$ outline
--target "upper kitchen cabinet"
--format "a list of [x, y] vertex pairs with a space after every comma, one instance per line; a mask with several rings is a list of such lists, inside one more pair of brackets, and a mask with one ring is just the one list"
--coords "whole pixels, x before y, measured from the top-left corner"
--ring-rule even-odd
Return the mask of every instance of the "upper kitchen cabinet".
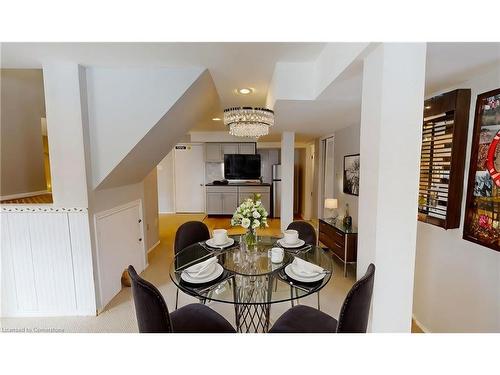
[[222, 146], [222, 160], [223, 162], [224, 155], [227, 154], [236, 154], [240, 153], [239, 150], [238, 144], [236, 143], [223, 143]]
[[220, 143], [206, 143], [205, 146], [205, 161], [208, 162], [222, 162], [223, 160], [222, 152], [222, 148]]
[[255, 143], [240, 143], [238, 146], [239, 152], [237, 153], [242, 154], [255, 154], [256, 152], [256, 147]]
[[255, 154], [256, 150], [256, 144], [252, 142], [246, 143], [205, 143], [205, 162], [217, 162], [219, 163], [224, 161], [224, 154]]

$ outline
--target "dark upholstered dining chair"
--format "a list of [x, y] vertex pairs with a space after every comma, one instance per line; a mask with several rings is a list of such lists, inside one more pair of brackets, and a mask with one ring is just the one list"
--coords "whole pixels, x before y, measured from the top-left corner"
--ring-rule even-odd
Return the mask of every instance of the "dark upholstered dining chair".
[[294, 221], [288, 225], [287, 229], [292, 229], [297, 231], [300, 239], [304, 240], [306, 244], [310, 244], [311, 245], [316, 246], [317, 242], [317, 237], [316, 232], [313, 226], [309, 223], [305, 221]]
[[205, 305], [196, 303], [187, 305], [170, 314], [164, 299], [160, 292], [154, 285], [140, 277], [136, 272], [133, 266], [129, 265], [128, 271], [132, 284], [132, 290], [134, 301], [139, 332], [144, 333], [235, 333], [235, 330], [229, 322], [219, 314]]
[[329, 315], [310, 307], [302, 305], [291, 308], [278, 319], [269, 332], [274, 333], [366, 333], [373, 289], [375, 266], [370, 264], [365, 275], [355, 283], [347, 295], [341, 308], [338, 321]]
[[[203, 223], [199, 221], [188, 221], [179, 227], [176, 232], [174, 243], [174, 253], [175, 255], [180, 251], [196, 243], [210, 239], [210, 233], [208, 227]], [[179, 289], [176, 290], [175, 308], [176, 310], [178, 306], [179, 294]]]
[[[292, 229], [297, 231], [300, 239], [304, 240], [307, 245], [317, 246], [317, 237], [315, 229], [311, 224], [305, 221], [294, 221], [288, 225], [287, 230]], [[318, 290], [317, 295], [317, 307], [320, 311], [320, 293]], [[292, 308], [294, 305], [294, 299], [291, 300]], [[297, 297], [297, 304], [299, 303], [299, 299]]]

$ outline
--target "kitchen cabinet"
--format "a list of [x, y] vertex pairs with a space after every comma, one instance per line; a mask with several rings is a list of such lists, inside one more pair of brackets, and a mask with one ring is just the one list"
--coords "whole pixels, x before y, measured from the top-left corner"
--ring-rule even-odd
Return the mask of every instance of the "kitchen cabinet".
[[207, 186], [206, 201], [207, 203], [206, 208], [207, 214], [216, 215], [232, 215], [237, 207], [238, 201], [238, 188], [235, 186]]
[[219, 214], [224, 211], [223, 210], [222, 201], [221, 197], [222, 193], [215, 193], [207, 192], [206, 207], [207, 213], [210, 214]]
[[243, 202], [246, 198], [253, 198], [254, 194], [261, 194], [261, 200], [262, 204], [270, 216], [270, 186], [240, 186], [238, 193], [238, 199], [239, 203]]
[[208, 215], [232, 215], [236, 209], [245, 199], [252, 198], [255, 193], [261, 194], [261, 202], [265, 209], [270, 213], [270, 185], [243, 186], [213, 185], [208, 185], [207, 187], [206, 200], [206, 210]]
[[222, 213], [225, 215], [233, 215], [238, 205], [238, 195], [239, 194], [235, 193], [225, 192], [227, 193], [222, 193]]
[[230, 143], [232, 142], [220, 143], [209, 142], [205, 144], [205, 162], [215, 162], [219, 163], [224, 162], [224, 154], [255, 154], [256, 150], [256, 143], [252, 142], [244, 143]]
[[238, 146], [239, 154], [255, 154], [256, 150], [255, 143], [240, 143]]
[[223, 162], [222, 155], [221, 143], [206, 143], [205, 146], [205, 161], [208, 162]]
[[237, 143], [223, 143], [221, 147], [222, 147], [222, 157], [221, 155], [222, 162], [225, 154], [238, 154], [239, 152], [239, 148]]

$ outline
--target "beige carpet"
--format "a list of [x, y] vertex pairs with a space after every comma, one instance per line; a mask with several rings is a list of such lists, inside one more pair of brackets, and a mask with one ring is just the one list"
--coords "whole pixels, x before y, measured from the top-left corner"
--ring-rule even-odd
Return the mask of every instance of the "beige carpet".
[[[137, 326], [130, 288], [124, 288], [105, 308], [97, 317], [61, 317], [39, 318], [1, 318], [1, 328], [34, 329], [55, 329], [67, 332], [137, 332]], [[207, 218], [203, 215], [166, 214], [160, 216], [160, 244], [149, 254], [149, 266], [141, 275], [157, 286], [165, 298], [170, 311], [174, 310], [176, 288], [169, 278], [168, 269], [172, 260], [173, 250], [173, 241], [176, 229], [183, 223], [190, 220], [204, 220], [210, 229], [219, 228], [229, 228], [231, 233], [241, 233], [241, 229], [234, 229], [230, 228], [229, 218]], [[343, 299], [354, 282], [353, 268], [350, 268], [349, 278], [342, 277], [342, 264], [334, 258], [334, 275], [328, 284], [321, 292], [321, 310], [337, 318]], [[223, 315], [234, 325], [234, 309], [232, 305], [214, 302], [210, 302], [209, 306]], [[290, 303], [280, 303], [272, 305], [271, 312], [271, 324], [290, 307]], [[279, 220], [271, 219], [269, 228], [260, 232], [261, 235], [280, 235]], [[197, 300], [180, 292], [179, 306], [197, 302]], [[300, 300], [300, 303], [316, 307], [316, 294]]]

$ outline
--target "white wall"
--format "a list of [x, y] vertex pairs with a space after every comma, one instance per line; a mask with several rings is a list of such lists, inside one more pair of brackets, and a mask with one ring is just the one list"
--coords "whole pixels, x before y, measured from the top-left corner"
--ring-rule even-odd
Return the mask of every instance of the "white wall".
[[[349, 213], [352, 218], [354, 227], [358, 225], [358, 196], [351, 195], [343, 193], [343, 170], [344, 156], [347, 155], [356, 154], [360, 153], [360, 126], [358, 123], [357, 125], [353, 125], [335, 132], [334, 139], [334, 163], [335, 167], [334, 184], [334, 197], [338, 199], [338, 211], [340, 215], [345, 215], [345, 203], [349, 204]], [[364, 155], [360, 155], [361, 162]]]
[[145, 135], [165, 114], [203, 72], [203, 68], [165, 68], [161, 69], [121, 68], [104, 68], [88, 67], [86, 73], [88, 101], [91, 155], [93, 175], [93, 187], [98, 186], [104, 179]]
[[77, 64], [64, 63], [47, 65], [43, 67], [47, 121], [49, 140], [49, 151], [52, 181], [52, 191], [54, 204], [69, 207], [88, 207], [87, 184], [82, 118], [81, 95], [79, 77], [79, 68]]
[[167, 154], [167, 155], [159, 164], [157, 168], [158, 194], [158, 205], [160, 213], [171, 213], [175, 212], [175, 196], [174, 173], [174, 152], [172, 151]]
[[362, 277], [370, 263], [374, 263], [376, 268], [372, 303], [371, 332], [410, 332], [411, 325], [416, 233], [416, 220], [421, 139], [421, 127], [423, 116], [426, 47], [425, 43], [384, 43], [367, 56], [364, 62], [360, 135], [360, 147], [362, 154], [360, 176], [359, 219], [357, 277]]
[[284, 231], [289, 224], [293, 221], [293, 210], [294, 188], [294, 140], [295, 136], [294, 132], [282, 132], [281, 157], [281, 210], [280, 214], [281, 230]]
[[254, 142], [257, 140], [250, 138], [233, 136], [226, 131], [206, 131], [208, 132], [200, 131], [194, 131], [189, 133], [189, 139], [180, 141], [178, 142], [187, 142], [187, 143], [191, 142], [195, 143], [204, 142], [234, 142], [241, 143], [250, 142]]
[[1, 163], [0, 167], [1, 177], [0, 196], [5, 197], [19, 194], [45, 191], [47, 187], [44, 172], [44, 152], [42, 142], [41, 118], [45, 116], [45, 105], [42, 69], [1, 69], [1, 77], [0, 81], [1, 87], [1, 117], [0, 121], [1, 125]]
[[469, 130], [462, 207], [462, 218], [460, 228], [447, 230], [425, 223], [418, 222], [413, 314], [416, 320], [426, 329], [432, 332], [500, 332], [500, 253], [462, 239], [468, 174], [476, 99], [478, 94], [500, 87], [500, 66], [472, 77], [469, 80], [433, 93], [429, 97], [458, 88], [471, 88], [471, 105], [469, 119]]
[[147, 250], [151, 250], [159, 241], [159, 217], [158, 194], [157, 174], [157, 170], [155, 167], [143, 181], [144, 197], [144, 214], [145, 226], [146, 248]]

